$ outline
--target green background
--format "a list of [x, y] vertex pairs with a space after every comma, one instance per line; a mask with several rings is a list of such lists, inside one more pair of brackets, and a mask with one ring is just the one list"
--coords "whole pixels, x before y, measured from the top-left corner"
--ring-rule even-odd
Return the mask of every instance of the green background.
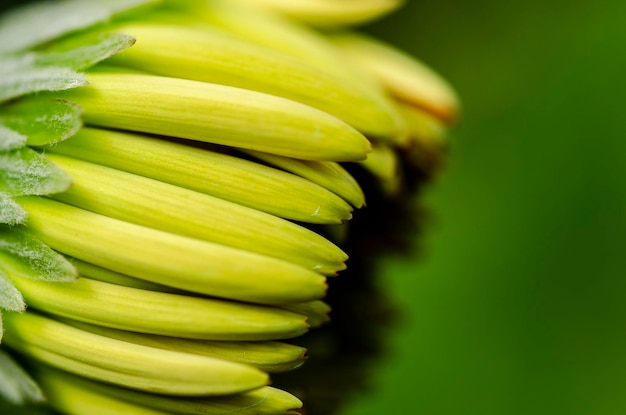
[[463, 117], [453, 133], [451, 157], [445, 174], [428, 190], [427, 204], [435, 218], [425, 235], [420, 260], [389, 260], [382, 277], [390, 295], [404, 308], [405, 322], [401, 328], [393, 331], [389, 356], [379, 365], [373, 388], [357, 397], [343, 415], [396, 413], [438, 415], [529, 414], [626, 414], [625, 264], [626, 206], [626, 123], [624, 99], [626, 91], [626, 2], [613, 0], [556, 2], [534, 0], [522, 2], [444, 0], [440, 1], [411, 1], [408, 7], [373, 27], [371, 31], [430, 63], [456, 86], [464, 101]]
[[452, 133], [452, 146], [446, 171], [427, 191], [425, 202], [433, 218], [426, 229], [417, 258], [387, 260], [378, 281], [403, 313], [402, 322], [389, 331], [387, 355], [375, 364], [369, 388], [353, 396], [341, 415], [393, 414], [460, 415], [517, 414], [626, 414], [625, 264], [626, 204], [626, 134], [624, 108], [626, 61], [626, 2], [615, 0], [548, 2], [536, 0], [522, 2], [442, 0], [438, 1], [412, 1], [402, 10], [367, 29], [423, 59], [449, 79], [459, 91], [464, 103], [463, 117]]

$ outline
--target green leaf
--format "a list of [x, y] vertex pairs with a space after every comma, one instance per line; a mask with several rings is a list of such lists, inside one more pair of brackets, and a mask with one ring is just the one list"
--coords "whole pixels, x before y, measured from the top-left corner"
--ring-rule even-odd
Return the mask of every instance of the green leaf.
[[85, 76], [76, 72], [72, 69], [60, 67], [50, 67], [40, 68], [35, 65], [35, 59], [33, 55], [29, 54], [24, 56], [7, 58], [0, 59], [0, 103], [26, 94], [43, 91], [60, 91], [87, 85]]
[[67, 67], [76, 70], [85, 69], [109, 57], [130, 47], [135, 43], [135, 39], [128, 35], [120, 33], [106, 33], [97, 31], [95, 32], [85, 32], [68, 38], [47, 47], [45, 51], [38, 54], [35, 59], [36, 65], [44, 67], [56, 66], [61, 67]]
[[42, 155], [27, 147], [8, 152], [0, 153], [0, 192], [4, 192], [14, 196], [23, 195], [43, 195], [60, 192], [68, 189], [71, 184], [71, 179], [64, 171], [48, 160]]
[[0, 224], [5, 224], [13, 226], [23, 223], [27, 219], [27, 214], [25, 210], [11, 198], [8, 194], [0, 192]]
[[9, 401], [15, 404], [22, 404], [28, 402], [41, 402], [45, 400], [42, 392], [34, 381], [25, 370], [20, 367], [4, 350], [0, 349], [0, 395]]
[[93, 65], [133, 45], [136, 40], [128, 35], [117, 33], [87, 32], [69, 38], [51, 46], [50, 51], [36, 52], [24, 52], [17, 54], [4, 56], [0, 55], [0, 103], [31, 93], [43, 91], [56, 91], [69, 89], [87, 85], [84, 75], [75, 71]]
[[40, 2], [32, 3], [9, 12], [0, 17], [0, 45], [0, 54], [6, 54], [34, 47], [69, 33], [89, 27], [97, 23], [108, 21], [114, 15], [143, 5], [159, 2], [152, 0], [64, 0], [60, 1]]
[[10, 311], [21, 312], [25, 311], [26, 307], [23, 296], [4, 273], [0, 269], [0, 309], [4, 309]]
[[38, 239], [26, 231], [24, 227], [10, 227], [0, 224], [0, 267], [9, 273], [33, 279], [58, 282], [75, 280], [78, 275], [76, 268], [63, 256], [50, 248]]
[[12, 129], [2, 124], [0, 119], [0, 152], [16, 149], [22, 147], [26, 144], [27, 137]]
[[81, 115], [82, 111], [79, 107], [69, 102], [38, 97], [34, 98], [24, 99], [0, 107], [0, 134], [2, 134], [2, 125], [9, 128], [17, 134], [26, 138], [28, 145], [39, 146], [53, 144], [68, 138], [75, 134], [82, 125]]

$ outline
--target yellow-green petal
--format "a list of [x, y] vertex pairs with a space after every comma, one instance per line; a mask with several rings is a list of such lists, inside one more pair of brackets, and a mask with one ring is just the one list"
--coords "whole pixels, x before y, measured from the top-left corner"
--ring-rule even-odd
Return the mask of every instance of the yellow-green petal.
[[[190, 395], [220, 395], [244, 392], [266, 385], [268, 381], [267, 374], [249, 366], [201, 355], [163, 349], [124, 341], [89, 332], [33, 312], [24, 314], [8, 313], [5, 318], [6, 331], [5, 340], [9, 346], [28, 355], [29, 346], [33, 346], [75, 361], [94, 366], [116, 373], [169, 382], [171, 387], [167, 386], [162, 392], [166, 393]], [[112, 376], [101, 380], [133, 388], [135, 385], [125, 383], [124, 377]], [[81, 374], [98, 379], [98, 374]], [[59, 367], [72, 372], [73, 366]]]
[[118, 272], [157, 283], [217, 297], [267, 304], [276, 304], [304, 302], [322, 298], [327, 288], [325, 278], [312, 270], [277, 259], [129, 223], [90, 212], [47, 199], [35, 197], [22, 197], [17, 200], [29, 213], [28, 230], [45, 243], [63, 253]]
[[296, 0], [244, 0], [251, 3], [257, 4], [294, 19], [309, 24], [322, 27], [352, 25], [363, 24], [379, 18], [397, 9], [403, 4], [403, 0]]
[[131, 48], [111, 58], [110, 63], [138, 69], [159, 75], [201, 81], [247, 89], [285, 98], [311, 106], [333, 115], [369, 136], [386, 137], [399, 135], [397, 120], [388, 106], [382, 105], [361, 88], [353, 88], [352, 83], [343, 82], [341, 78], [328, 75], [305, 63], [275, 50], [236, 38], [218, 30], [207, 28], [190, 28], [182, 26], [162, 24], [132, 24], [120, 26], [117, 30], [131, 34], [138, 42]]
[[56, 200], [100, 214], [144, 226], [285, 260], [330, 276], [345, 268], [344, 262], [348, 257], [343, 251], [329, 241], [312, 231], [288, 221], [250, 208], [197, 192], [133, 174], [60, 155], [48, 154], [48, 158], [61, 167], [74, 178], [72, 187], [67, 191], [52, 197]]
[[257, 163], [219, 152], [153, 137], [116, 131], [85, 127], [71, 139], [50, 149], [55, 152], [136, 174], [207, 194], [281, 217], [307, 223], [339, 223], [351, 218], [351, 207], [338, 196], [309, 180]]
[[54, 283], [30, 280], [9, 274], [14, 284], [22, 293], [27, 303], [32, 307], [56, 315], [102, 326], [137, 332], [184, 338], [214, 340], [256, 341], [275, 340], [290, 338], [304, 334], [308, 329], [305, 316], [276, 308], [193, 296], [155, 292], [116, 285], [93, 280], [83, 277], [72, 283]]
[[431, 112], [444, 121], [451, 121], [457, 117], [460, 105], [458, 95], [451, 85], [432, 69], [414, 57], [389, 45], [361, 34], [345, 33], [329, 37], [342, 51], [359, 65], [368, 71], [386, 87], [395, 97]]
[[84, 108], [84, 119], [87, 124], [158, 134], [262, 151], [306, 159], [348, 161], [364, 159], [370, 148], [368, 140], [356, 130], [340, 120], [320, 110], [283, 98], [248, 90], [227, 86], [174, 78], [134, 74], [104, 73], [88, 74], [89, 86], [57, 95], [77, 103]]

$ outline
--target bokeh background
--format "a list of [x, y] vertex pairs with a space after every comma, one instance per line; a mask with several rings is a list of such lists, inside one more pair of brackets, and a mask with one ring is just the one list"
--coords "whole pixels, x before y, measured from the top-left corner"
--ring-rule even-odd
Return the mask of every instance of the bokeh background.
[[[340, 415], [397, 414], [451, 415], [530, 414], [607, 415], [626, 413], [626, 259], [626, 104], [626, 3], [622, 0], [595, 0], [505, 2], [494, 0], [411, 0], [403, 10], [365, 29], [430, 63], [456, 86], [464, 102], [463, 116], [452, 132], [450, 157], [444, 172], [422, 195], [430, 218], [412, 257], [390, 257], [383, 262], [377, 281], [400, 315], [385, 335], [386, 353], [373, 361], [365, 385], [345, 403]], [[14, 414], [16, 409], [0, 409], [0, 414]]]
[[626, 104], [626, 2], [618, 0], [505, 2], [493, 0], [442, 0], [435, 1], [410, 1], [402, 11], [367, 29], [430, 63], [456, 86], [464, 101], [463, 117], [452, 133], [451, 153], [446, 172], [426, 191], [426, 205], [434, 217], [424, 235], [418, 259], [387, 259], [381, 274], [382, 284], [404, 313], [401, 326], [391, 331], [389, 353], [377, 366], [371, 389], [362, 392], [342, 413], [346, 415], [385, 414], [447, 415], [528, 414], [606, 415], [626, 413], [626, 252]]

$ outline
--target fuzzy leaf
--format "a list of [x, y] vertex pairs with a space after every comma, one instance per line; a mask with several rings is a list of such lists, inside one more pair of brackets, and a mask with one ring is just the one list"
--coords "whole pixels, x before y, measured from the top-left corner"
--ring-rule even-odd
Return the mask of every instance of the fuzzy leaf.
[[88, 68], [109, 57], [130, 47], [135, 43], [135, 39], [128, 35], [120, 33], [105, 33], [97, 31], [82, 33], [65, 39], [46, 48], [44, 52], [38, 54], [35, 59], [36, 65], [44, 67], [55, 66], [62, 66], [77, 70]]
[[27, 52], [23, 52], [10, 55], [0, 55], [0, 74], [3, 77], [9, 75], [13, 73], [18, 72], [24, 68], [33, 66], [35, 61], [36, 55], [35, 53]]
[[20, 100], [10, 104], [0, 107], [0, 135], [2, 131], [2, 124], [18, 134], [26, 138], [28, 145], [40, 146], [56, 143], [70, 137], [76, 133], [82, 125], [81, 115], [82, 111], [78, 106], [68, 102], [39, 97]]
[[114, 15], [143, 5], [158, 2], [153, 0], [62, 0], [64, 1], [36, 2], [13, 10], [0, 17], [0, 40], [0, 54], [14, 52], [30, 48], [72, 32], [89, 27], [97, 23], [107, 21]]
[[0, 192], [0, 224], [5, 224], [13, 226], [23, 223], [27, 217], [27, 212], [8, 195], [8, 194]]
[[4, 351], [0, 348], [0, 395], [9, 401], [15, 404], [23, 404], [27, 402], [43, 402], [45, 399], [41, 390], [30, 376]]
[[43, 91], [55, 91], [64, 90], [86, 85], [87, 81], [84, 76], [76, 71], [93, 65], [133, 45], [136, 40], [128, 35], [116, 33], [90, 32], [71, 37], [51, 47], [50, 51], [36, 52], [25, 52], [12, 55], [0, 56], [0, 103], [26, 94]]
[[0, 267], [17, 275], [33, 279], [58, 282], [75, 280], [78, 275], [76, 268], [62, 255], [53, 250], [21, 227], [11, 227], [0, 225]]
[[69, 188], [71, 184], [71, 179], [64, 171], [48, 160], [42, 155], [27, 147], [8, 152], [0, 153], [0, 192], [4, 192], [14, 196], [23, 195], [43, 195], [60, 192]]
[[23, 296], [21, 294], [5, 274], [0, 270], [0, 309], [4, 309], [10, 311], [21, 312], [25, 311], [26, 307]]
[[60, 67], [47, 67], [43, 68], [35, 66], [34, 58], [30, 55], [0, 59], [0, 92], [0, 103], [26, 94], [43, 91], [60, 91], [87, 85], [86, 77], [68, 68]]
[[1, 124], [1, 118], [0, 120], [0, 152], [12, 150], [22, 147], [26, 144], [27, 137], [12, 129], [6, 126]]

